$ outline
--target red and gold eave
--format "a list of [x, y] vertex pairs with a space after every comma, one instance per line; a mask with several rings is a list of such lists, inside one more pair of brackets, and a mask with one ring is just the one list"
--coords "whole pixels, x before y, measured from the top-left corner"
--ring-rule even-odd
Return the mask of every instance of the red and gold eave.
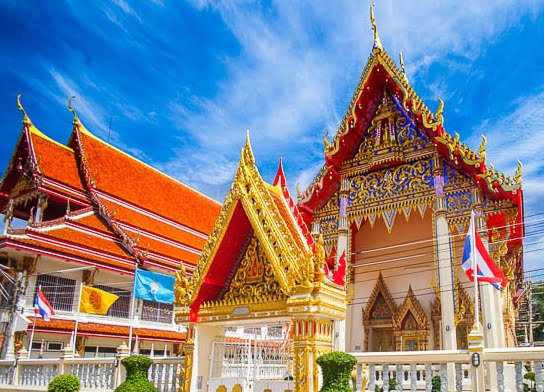
[[[388, 93], [399, 101], [418, 128], [424, 132], [430, 140], [433, 140], [439, 154], [454, 167], [474, 178], [486, 196], [493, 200], [504, 199], [511, 200], [513, 204], [519, 207], [519, 220], [523, 222], [523, 192], [519, 186], [487, 166], [484, 159], [445, 131], [442, 114], [443, 104], [440, 100], [438, 111], [434, 114], [428, 109], [409, 84], [405, 75], [393, 62], [387, 52], [376, 46], [368, 61], [347, 112], [332, 142], [325, 147], [325, 162], [321, 170], [305, 192], [299, 196], [299, 209], [308, 225], [313, 219], [313, 212], [323, 206], [339, 188], [340, 180], [339, 172], [343, 163], [355, 156], [373, 117], [384, 92]], [[380, 168], [376, 166], [369, 169], [371, 170]]]
[[[187, 285], [191, 288], [182, 308], [187, 309], [179, 313], [188, 316], [188, 321], [196, 323], [199, 319], [199, 309], [203, 304], [222, 300], [222, 294], [228, 291], [232, 279], [251, 239], [255, 236], [265, 249], [270, 249], [268, 261], [274, 269], [279, 267], [276, 253], [272, 249], [281, 242], [283, 257], [290, 261], [293, 275], [299, 270], [301, 261], [315, 254], [315, 246], [308, 230], [288, 192], [281, 162], [273, 185], [265, 183], [260, 176], [256, 167], [248, 138], [241, 155], [241, 159], [235, 179], [197, 265], [194, 273]], [[287, 276], [277, 277], [279, 285], [286, 291], [289, 279]], [[181, 321], [187, 316], [181, 316]]]

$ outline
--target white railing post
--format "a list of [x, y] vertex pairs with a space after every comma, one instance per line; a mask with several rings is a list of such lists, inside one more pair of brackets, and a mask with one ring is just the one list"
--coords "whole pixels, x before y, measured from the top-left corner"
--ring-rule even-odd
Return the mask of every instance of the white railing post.
[[18, 386], [19, 384], [19, 379], [21, 371], [22, 366], [21, 363], [28, 355], [28, 354], [27, 350], [23, 347], [17, 354], [16, 358], [14, 362], [14, 366], [12, 382], [14, 386]]
[[[485, 377], [483, 351], [484, 346], [483, 343], [483, 336], [477, 324], [475, 324], [468, 336], [469, 343], [469, 347], [468, 349], [470, 354], [472, 390], [476, 392], [485, 392]], [[478, 319], [474, 322], [478, 323]]]
[[535, 385], [537, 392], [544, 392], [544, 381], [543, 368], [543, 364], [541, 360], [534, 362], [535, 381]]
[[65, 361], [68, 359], [73, 359], [74, 357], [73, 353], [73, 349], [70, 344], [67, 344], [64, 348], [63, 353], [60, 358], [59, 365], [58, 374], [61, 375], [66, 373], [68, 369], [66, 368], [67, 366]]
[[115, 358], [115, 362], [114, 364], [116, 368], [114, 372], [114, 380], [113, 385], [114, 389], [118, 387], [125, 380], [126, 376], [126, 372], [124, 367], [121, 363], [121, 360], [129, 356], [130, 354], [128, 346], [123, 342], [117, 349], [117, 353]]

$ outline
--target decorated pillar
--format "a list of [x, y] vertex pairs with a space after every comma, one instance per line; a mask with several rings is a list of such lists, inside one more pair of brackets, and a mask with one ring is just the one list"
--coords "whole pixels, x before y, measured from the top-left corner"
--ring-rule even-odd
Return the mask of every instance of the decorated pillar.
[[195, 326], [196, 325], [192, 324], [187, 327], [186, 334], [186, 341], [183, 347], [182, 352], [184, 359], [183, 367], [180, 373], [179, 392], [191, 392], [192, 377], [194, 357], [195, 346], [194, 342], [195, 332]]
[[[347, 270], [349, 275], [351, 271], [350, 264], [349, 233], [349, 229], [347, 213], [349, 191], [350, 187], [350, 180], [345, 178], [341, 179], [341, 184], [339, 194], [339, 207], [338, 230], [337, 244], [336, 263], [336, 268], [338, 265], [339, 259], [345, 252]], [[346, 319], [338, 320], [335, 321], [334, 332], [334, 349], [337, 351], [346, 351], [346, 342], [348, 342], [349, 351], [353, 349], [351, 339], [351, 328], [346, 329], [346, 323], [351, 326], [352, 317], [352, 313], [354, 310], [354, 306], [350, 305], [346, 315]]]
[[453, 255], [450, 235], [448, 223], [446, 217], [447, 208], [444, 187], [444, 180], [441, 160], [435, 160], [434, 177], [435, 199], [434, 214], [433, 218], [434, 226], [435, 257], [437, 272], [438, 286], [440, 295], [441, 315], [441, 349], [452, 350], [457, 348], [454, 298], [454, 280]]
[[333, 322], [329, 319], [319, 319], [307, 317], [301, 315], [293, 317], [294, 337], [293, 335], [294, 375], [294, 392], [317, 392], [319, 389], [319, 368], [315, 360], [321, 355], [330, 352], [332, 348], [332, 341], [334, 326]]

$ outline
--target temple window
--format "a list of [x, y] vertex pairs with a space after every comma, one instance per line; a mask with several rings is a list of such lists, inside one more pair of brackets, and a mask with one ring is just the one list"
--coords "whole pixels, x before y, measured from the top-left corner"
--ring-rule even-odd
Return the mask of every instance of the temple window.
[[143, 305], [141, 319], [145, 321], [157, 322], [164, 323], [172, 323], [173, 319], [173, 304], [166, 304], [158, 302], [143, 300]]
[[43, 293], [50, 303], [54, 310], [72, 312], [74, 309], [74, 300], [76, 293], [76, 283], [75, 279], [64, 278], [62, 277], [44, 274], [37, 275], [35, 291], [33, 295], [34, 298], [40, 285]]
[[119, 296], [119, 299], [115, 301], [108, 311], [107, 315], [112, 317], [125, 318], [129, 318], [130, 308], [130, 304], [131, 292], [127, 290], [97, 284], [93, 286], [97, 288]]

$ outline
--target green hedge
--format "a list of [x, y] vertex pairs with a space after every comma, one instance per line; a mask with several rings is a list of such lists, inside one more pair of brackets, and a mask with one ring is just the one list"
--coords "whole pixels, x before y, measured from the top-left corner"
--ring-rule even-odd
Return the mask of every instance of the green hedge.
[[126, 380], [116, 388], [114, 392], [158, 392], [157, 388], [148, 380], [147, 375], [149, 367], [152, 365], [152, 360], [145, 356], [141, 355], [126, 357], [120, 363], [125, 367], [127, 375], [126, 376]]
[[352, 390], [350, 386], [350, 377], [354, 366], [357, 362], [354, 356], [341, 352], [331, 352], [318, 357], [316, 361], [322, 370], [323, 376], [323, 386], [320, 391], [323, 392], [351, 392]]
[[49, 392], [78, 392], [80, 389], [80, 380], [75, 375], [69, 374], [63, 374], [65, 375], [60, 375], [52, 379], [48, 385], [47, 390]]

